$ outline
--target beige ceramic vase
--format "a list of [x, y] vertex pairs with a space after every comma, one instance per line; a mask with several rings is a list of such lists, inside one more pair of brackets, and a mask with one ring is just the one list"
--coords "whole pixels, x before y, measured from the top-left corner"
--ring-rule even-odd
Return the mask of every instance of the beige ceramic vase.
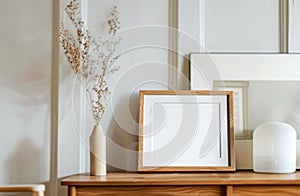
[[104, 176], [107, 174], [106, 165], [106, 136], [103, 130], [101, 125], [95, 125], [91, 134], [89, 138], [90, 146], [90, 175], [97, 176]]

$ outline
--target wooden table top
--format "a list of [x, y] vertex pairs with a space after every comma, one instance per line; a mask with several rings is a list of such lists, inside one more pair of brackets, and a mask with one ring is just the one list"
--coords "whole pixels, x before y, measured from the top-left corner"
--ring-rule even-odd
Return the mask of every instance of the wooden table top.
[[239, 171], [231, 173], [146, 173], [132, 173], [128, 172], [120, 173], [108, 173], [107, 176], [91, 176], [88, 174], [80, 174], [68, 177], [62, 180], [61, 184], [68, 186], [141, 186], [145, 185], [149, 186], [178, 185], [263, 185], [300, 185], [300, 171], [295, 173], [289, 174], [269, 174], [255, 173], [251, 171]]

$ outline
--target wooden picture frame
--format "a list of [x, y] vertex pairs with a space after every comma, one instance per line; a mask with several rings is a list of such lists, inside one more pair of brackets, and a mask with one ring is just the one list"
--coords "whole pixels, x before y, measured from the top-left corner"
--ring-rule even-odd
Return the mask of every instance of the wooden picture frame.
[[185, 172], [208, 171], [235, 171], [234, 140], [233, 107], [233, 91], [162, 91], [140, 91], [139, 140], [138, 171], [143, 172]]

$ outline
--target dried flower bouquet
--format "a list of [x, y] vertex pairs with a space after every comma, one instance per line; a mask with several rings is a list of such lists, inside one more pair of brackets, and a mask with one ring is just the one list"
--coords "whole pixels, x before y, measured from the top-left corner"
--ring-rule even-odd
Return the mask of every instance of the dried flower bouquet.
[[66, 5], [65, 9], [66, 13], [74, 28], [73, 34], [62, 22], [60, 32], [60, 42], [67, 60], [81, 84], [83, 84], [89, 101], [92, 114], [97, 126], [99, 124], [107, 106], [108, 107], [107, 98], [110, 93], [108, 86], [107, 80], [109, 76], [118, 71], [119, 67], [114, 65], [115, 61], [118, 59], [119, 55], [115, 55], [116, 49], [122, 40], [117, 34], [118, 30], [120, 29], [119, 14], [117, 7], [112, 10], [110, 18], [106, 21], [109, 27], [109, 31], [106, 36], [102, 37], [102, 36], [95, 38], [86, 27], [84, 22], [80, 15], [80, 5], [76, 0], [72, 0]]

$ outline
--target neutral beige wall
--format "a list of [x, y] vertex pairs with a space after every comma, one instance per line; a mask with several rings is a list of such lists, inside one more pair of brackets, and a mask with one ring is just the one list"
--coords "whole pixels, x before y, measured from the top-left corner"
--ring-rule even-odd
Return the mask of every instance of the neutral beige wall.
[[52, 24], [52, 0], [29, 0], [25, 1], [13, 0], [0, 1], [0, 21], [1, 25], [0, 34], [0, 123], [0, 184], [17, 183], [47, 183], [50, 179], [50, 114], [51, 108], [50, 104], [51, 66]]

